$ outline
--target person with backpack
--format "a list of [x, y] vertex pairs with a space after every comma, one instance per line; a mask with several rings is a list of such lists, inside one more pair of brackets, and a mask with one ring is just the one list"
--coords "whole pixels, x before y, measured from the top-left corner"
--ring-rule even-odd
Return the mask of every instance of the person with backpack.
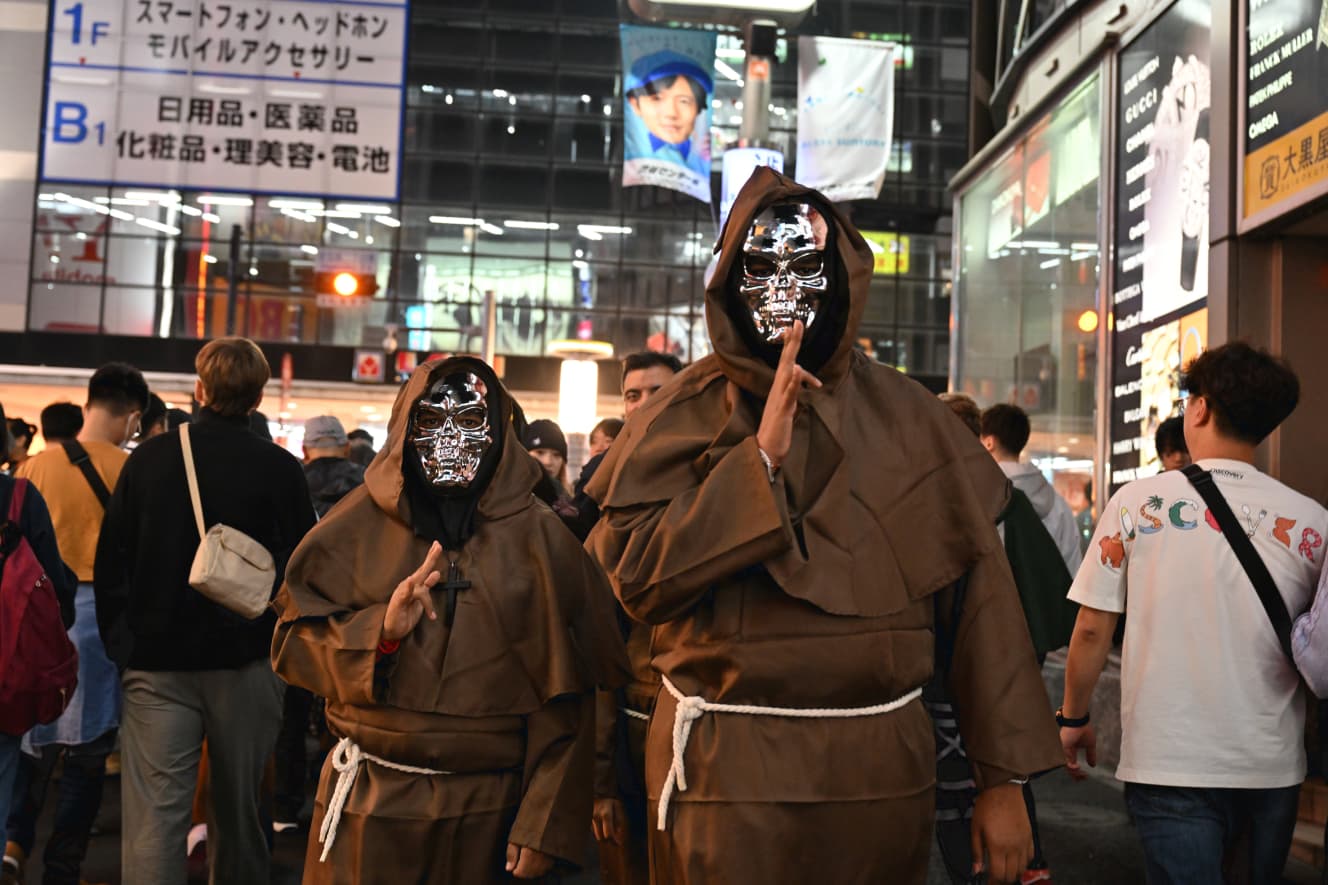
[[48, 503], [61, 554], [77, 576], [76, 620], [69, 635], [78, 651], [78, 686], [65, 712], [53, 723], [37, 726], [24, 739], [25, 754], [15, 786], [6, 853], [21, 865], [35, 846], [36, 827], [57, 762], [64, 757], [54, 829], [44, 851], [45, 883], [77, 883], [95, 818], [101, 805], [106, 759], [114, 748], [120, 720], [120, 691], [118, 673], [106, 654], [97, 630], [93, 589], [95, 549], [107, 502], [129, 455], [121, 448], [138, 430], [139, 419], [148, 402], [149, 391], [141, 373], [129, 364], [110, 363], [97, 370], [89, 381], [84, 424], [76, 439], [45, 449], [21, 464], [16, 476], [29, 480]]
[[[42, 685], [46, 661], [60, 660], [66, 686], [76, 678], [77, 656], [64, 631], [74, 624], [76, 577], [62, 561], [48, 508], [40, 493], [27, 481], [0, 474], [0, 585], [0, 844], [7, 840], [6, 825], [21, 754], [20, 736], [47, 715], [40, 708], [50, 709], [50, 683]], [[9, 441], [3, 408], [0, 404], [0, 448], [7, 448]], [[19, 868], [6, 862], [4, 874], [16, 874]], [[61, 706], [67, 694], [53, 702]], [[12, 626], [22, 624], [21, 634]]]
[[[205, 344], [196, 355], [195, 397], [201, 405], [196, 422], [144, 441], [128, 462], [110, 504], [97, 549], [96, 618], [108, 652], [121, 669], [124, 701], [121, 791], [122, 799], [121, 861], [123, 882], [182, 885], [186, 877], [185, 855], [204, 736], [210, 776], [209, 858], [213, 885], [249, 885], [269, 880], [270, 826], [260, 810], [260, 786], [281, 725], [284, 687], [267, 660], [276, 619], [265, 605], [281, 583], [287, 558], [316, 520], [305, 474], [297, 458], [259, 435], [253, 421], [271, 367], [257, 345], [244, 338], [219, 338]], [[249, 606], [236, 606], [219, 591], [206, 565], [234, 567], [238, 573], [264, 559], [261, 583], [244, 581]], [[245, 550], [242, 563], [226, 553]]]
[[1125, 484], [1106, 506], [1088, 554], [1068, 596], [1081, 605], [1067, 659], [1063, 706], [1057, 713], [1065, 759], [1071, 775], [1082, 780], [1081, 752], [1095, 765], [1097, 743], [1089, 707], [1121, 614], [1127, 614], [1121, 668], [1121, 747], [1117, 778], [1125, 782], [1125, 801], [1142, 842], [1148, 883], [1221, 883], [1229, 848], [1242, 846], [1240, 868], [1226, 870], [1238, 881], [1261, 885], [1280, 883], [1296, 824], [1299, 787], [1306, 776], [1305, 693], [1292, 659], [1291, 620], [1307, 609], [1325, 566], [1328, 510], [1257, 469], [1255, 448], [1294, 411], [1298, 400], [1299, 379], [1283, 361], [1239, 341], [1200, 354], [1184, 375], [1184, 432], [1193, 465]]

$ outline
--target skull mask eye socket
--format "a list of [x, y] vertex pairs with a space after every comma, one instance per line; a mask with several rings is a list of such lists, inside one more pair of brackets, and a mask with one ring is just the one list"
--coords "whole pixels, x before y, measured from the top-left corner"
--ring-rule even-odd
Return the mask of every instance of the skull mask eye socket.
[[801, 279], [811, 279], [819, 276], [823, 273], [824, 262], [823, 253], [817, 252], [811, 252], [796, 257], [788, 263], [789, 272], [795, 277]]
[[769, 257], [761, 255], [749, 254], [744, 257], [744, 268], [746, 276], [760, 280], [767, 280], [773, 277], [777, 271], [777, 263]]

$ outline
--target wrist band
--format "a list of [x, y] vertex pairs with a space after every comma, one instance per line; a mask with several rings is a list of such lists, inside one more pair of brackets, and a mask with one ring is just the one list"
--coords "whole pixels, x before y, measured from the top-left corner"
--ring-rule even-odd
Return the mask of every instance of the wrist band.
[[1063, 715], [1063, 708], [1058, 708], [1055, 713], [1055, 719], [1058, 725], [1063, 728], [1081, 728], [1089, 724], [1090, 720], [1090, 715], [1086, 712], [1082, 717], [1074, 718], [1068, 718]]
[[779, 469], [778, 465], [775, 465], [769, 455], [758, 445], [758, 453], [762, 461], [766, 468], [769, 480], [773, 484], [775, 480], [775, 474]]
[[377, 647], [377, 652], [383, 656], [390, 656], [398, 651], [400, 644], [400, 640], [392, 640], [382, 639]]

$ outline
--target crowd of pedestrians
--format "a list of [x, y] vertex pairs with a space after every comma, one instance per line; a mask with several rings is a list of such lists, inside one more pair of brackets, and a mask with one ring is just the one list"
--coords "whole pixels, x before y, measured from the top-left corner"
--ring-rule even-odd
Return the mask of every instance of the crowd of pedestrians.
[[[427, 361], [399, 388], [383, 444], [327, 415], [304, 422], [302, 459], [273, 443], [261, 406], [271, 369], [260, 347], [243, 337], [212, 340], [198, 349], [191, 411], [171, 409], [133, 366], [113, 362], [91, 373], [83, 404], [51, 403], [34, 423], [0, 414], [0, 834], [3, 884], [80, 885], [108, 776], [119, 776], [121, 883], [183, 885], [200, 868], [214, 885], [267, 882], [275, 833], [303, 830], [305, 883], [554, 881], [595, 861], [605, 885], [922, 883], [935, 843], [951, 882], [1063, 883], [1037, 802], [1041, 776], [1060, 769], [1081, 780], [1100, 759], [1098, 684], [1110, 658], [1120, 660], [1120, 778], [1151, 885], [1278, 884], [1288, 855], [1304, 779], [1308, 694], [1328, 695], [1328, 509], [1260, 471], [1258, 446], [1296, 410], [1300, 380], [1282, 360], [1238, 341], [1210, 349], [1183, 368], [1181, 409], [1155, 428], [1156, 474], [1113, 488], [1090, 533], [1027, 452], [1039, 424], [1017, 406], [931, 393], [859, 349], [875, 258], [850, 217], [822, 195], [762, 166], [734, 200], [705, 289], [711, 354], [689, 366], [662, 352], [622, 359], [621, 411], [580, 438], [526, 414], [490, 364], [465, 356]], [[1040, 669], [1063, 649], [1064, 691], [1053, 713]]]

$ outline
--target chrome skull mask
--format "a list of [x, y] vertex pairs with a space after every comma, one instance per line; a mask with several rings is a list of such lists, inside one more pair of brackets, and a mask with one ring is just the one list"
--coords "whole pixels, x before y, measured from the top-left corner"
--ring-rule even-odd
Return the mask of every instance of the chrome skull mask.
[[410, 442], [417, 452], [425, 478], [435, 489], [466, 489], [475, 481], [482, 461], [493, 441], [485, 383], [472, 372], [456, 372], [435, 382], [412, 409]]
[[745, 301], [758, 335], [767, 342], [774, 343], [799, 319], [809, 328], [829, 291], [825, 252], [828, 229], [826, 219], [815, 207], [804, 203], [782, 203], [764, 210], [753, 222], [743, 247], [740, 294]]

